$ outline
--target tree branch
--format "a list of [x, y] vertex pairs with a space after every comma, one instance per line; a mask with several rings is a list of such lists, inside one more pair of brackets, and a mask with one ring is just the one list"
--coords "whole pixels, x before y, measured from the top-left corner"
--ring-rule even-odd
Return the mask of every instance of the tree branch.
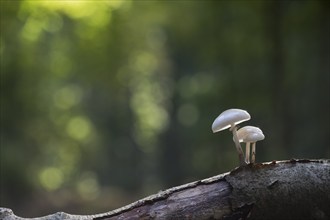
[[[103, 219], [109, 220], [116, 219], [224, 219], [228, 220], [237, 219], [330, 219], [330, 211], [329, 207], [330, 201], [330, 160], [292, 160], [288, 161], [275, 161], [268, 163], [241, 166], [230, 172], [216, 176], [203, 180], [197, 181], [165, 190], [118, 209], [106, 213], [93, 215], [72, 215], [61, 212], [39, 218], [34, 218], [34, 220], [71, 219]], [[0, 219], [6, 220], [23, 219], [14, 215], [10, 209], [0, 208]]]

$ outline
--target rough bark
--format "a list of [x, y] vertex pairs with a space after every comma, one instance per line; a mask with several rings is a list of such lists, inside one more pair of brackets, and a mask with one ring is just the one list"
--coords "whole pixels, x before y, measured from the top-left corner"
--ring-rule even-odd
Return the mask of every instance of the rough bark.
[[[34, 218], [34, 220], [56, 219], [104, 219], [108, 220], [117, 219], [223, 219], [227, 220], [244, 219], [330, 219], [330, 160], [292, 160], [288, 161], [276, 161], [260, 164], [251, 164], [239, 167], [230, 172], [202, 180], [169, 189], [143, 199], [126, 206], [107, 213], [92, 215], [72, 215], [61, 212], [39, 218]], [[0, 208], [0, 219], [6, 220], [23, 219], [14, 215], [10, 209]]]

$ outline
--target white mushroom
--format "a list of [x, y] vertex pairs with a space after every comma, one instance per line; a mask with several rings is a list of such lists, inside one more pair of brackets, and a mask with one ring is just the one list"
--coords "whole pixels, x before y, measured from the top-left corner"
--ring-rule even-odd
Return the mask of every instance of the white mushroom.
[[260, 128], [252, 126], [247, 126], [240, 128], [237, 132], [237, 136], [239, 140], [239, 142], [243, 142], [246, 143], [246, 155], [245, 159], [246, 163], [248, 163], [250, 162], [249, 157], [250, 159], [250, 143], [253, 143], [254, 149], [254, 154], [252, 153], [253, 157], [252, 155], [253, 159], [251, 161], [255, 162], [255, 142], [260, 140], [264, 139], [264, 136]]
[[251, 118], [248, 112], [244, 110], [238, 109], [230, 109], [221, 113], [215, 120], [212, 125], [212, 129], [213, 133], [217, 132], [230, 128], [229, 130], [233, 132], [233, 138], [236, 148], [237, 151], [239, 155], [240, 166], [245, 164], [243, 152], [236, 134], [237, 130], [237, 129], [236, 125], [240, 123], [248, 120]]
[[256, 147], [256, 142], [264, 139], [265, 138], [264, 134], [260, 133], [256, 133], [252, 135], [251, 139], [252, 141], [251, 140], [252, 144], [252, 154], [251, 163], [255, 163]]

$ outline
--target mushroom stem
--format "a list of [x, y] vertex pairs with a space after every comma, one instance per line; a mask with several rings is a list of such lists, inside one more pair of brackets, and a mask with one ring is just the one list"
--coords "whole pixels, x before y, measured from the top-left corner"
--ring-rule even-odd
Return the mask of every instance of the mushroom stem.
[[250, 156], [250, 142], [247, 142], [246, 145], [246, 154], [245, 157], [246, 155], [245, 161], [246, 159], [246, 163], [250, 163], [250, 158], [249, 160]]
[[256, 144], [255, 141], [252, 145], [252, 154], [251, 163], [255, 163], [256, 149]]
[[246, 165], [246, 162], [244, 161], [244, 157], [242, 149], [237, 136], [237, 127], [233, 124], [232, 124], [230, 129], [233, 133], [233, 139], [238, 153], [240, 165]]

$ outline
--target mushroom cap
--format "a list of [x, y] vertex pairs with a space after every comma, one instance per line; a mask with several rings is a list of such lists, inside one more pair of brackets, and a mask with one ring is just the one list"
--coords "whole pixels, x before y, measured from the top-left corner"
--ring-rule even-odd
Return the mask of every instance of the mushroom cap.
[[264, 139], [265, 137], [261, 129], [257, 127], [251, 126], [246, 126], [244, 127], [243, 127], [238, 130], [237, 131], [237, 136], [239, 140], [239, 142], [249, 142], [251, 143], [259, 141]]
[[212, 129], [213, 133], [221, 131], [231, 127], [232, 124], [236, 125], [242, 122], [249, 120], [251, 117], [247, 111], [239, 109], [228, 109], [220, 114], [215, 120], [212, 125]]
[[265, 137], [263, 133], [253, 133], [248, 135], [247, 135], [245, 139], [244, 138], [244, 142], [247, 142], [254, 143], [258, 141], [263, 140]]

